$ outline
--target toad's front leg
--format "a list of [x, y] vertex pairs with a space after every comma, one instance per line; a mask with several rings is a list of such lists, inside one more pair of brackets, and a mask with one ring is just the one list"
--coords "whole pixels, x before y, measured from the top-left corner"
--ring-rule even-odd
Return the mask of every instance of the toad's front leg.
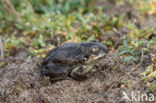
[[84, 66], [78, 66], [74, 67], [70, 73], [70, 75], [73, 79], [82, 81], [83, 80], [87, 79], [89, 76], [90, 78], [90, 76], [93, 72], [94, 71], [93, 68], [94, 65], [86, 65], [88, 66], [82, 65]]

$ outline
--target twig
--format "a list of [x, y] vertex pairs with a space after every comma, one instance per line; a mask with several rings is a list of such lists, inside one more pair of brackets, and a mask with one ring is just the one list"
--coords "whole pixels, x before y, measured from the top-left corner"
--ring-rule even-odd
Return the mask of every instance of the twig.
[[1, 36], [0, 38], [0, 51], [2, 59], [3, 60], [4, 60], [4, 56], [3, 47]]
[[31, 4], [28, 0], [24, 0], [24, 1], [31, 9], [34, 14], [34, 10]]
[[15, 15], [19, 22], [21, 22], [21, 19], [18, 13], [10, 1], [11, 0], [2, 0], [2, 3], [3, 7], [8, 14], [12, 14]]

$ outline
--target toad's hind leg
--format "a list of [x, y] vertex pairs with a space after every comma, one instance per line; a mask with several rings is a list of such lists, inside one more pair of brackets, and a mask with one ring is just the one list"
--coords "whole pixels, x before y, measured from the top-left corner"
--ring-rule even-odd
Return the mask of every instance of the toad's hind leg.
[[68, 69], [66, 67], [62, 66], [55, 65], [54, 63], [48, 63], [48, 64], [44, 66], [41, 72], [42, 74], [46, 76], [50, 76], [51, 77], [51, 81], [53, 82], [65, 79], [67, 78], [67, 71]]

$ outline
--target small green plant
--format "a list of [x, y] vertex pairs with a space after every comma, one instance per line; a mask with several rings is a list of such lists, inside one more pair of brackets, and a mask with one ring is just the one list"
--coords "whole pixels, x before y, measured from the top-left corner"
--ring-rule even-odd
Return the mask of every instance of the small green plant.
[[142, 74], [142, 80], [145, 81], [147, 80], [156, 78], [156, 69], [155, 65], [152, 65], [148, 66], [144, 72]]
[[21, 37], [22, 38], [16, 38], [15, 36], [11, 36], [11, 38], [5, 38], [7, 39], [3, 38], [4, 44], [4, 51], [8, 52], [6, 51], [11, 50], [17, 48], [23, 47], [25, 39]]
[[[128, 33], [127, 37], [125, 37], [123, 38], [123, 42], [121, 46], [117, 49], [119, 49], [119, 54], [123, 56], [124, 57], [123, 61], [126, 62], [131, 62], [136, 61], [136, 56], [137, 58], [140, 54], [141, 56], [141, 48], [148, 48], [150, 47], [150, 43], [154, 40], [152, 39], [153, 40], [148, 40], [150, 36], [151, 36], [154, 31], [154, 29], [147, 29], [149, 28], [142, 29], [138, 29], [134, 23], [130, 22], [127, 23], [129, 24], [125, 26], [129, 29], [130, 32]], [[145, 53], [148, 51], [142, 51]]]
[[32, 43], [32, 47], [38, 49], [45, 46], [45, 44], [43, 40], [43, 35], [41, 33], [38, 39], [33, 39], [31, 45]]

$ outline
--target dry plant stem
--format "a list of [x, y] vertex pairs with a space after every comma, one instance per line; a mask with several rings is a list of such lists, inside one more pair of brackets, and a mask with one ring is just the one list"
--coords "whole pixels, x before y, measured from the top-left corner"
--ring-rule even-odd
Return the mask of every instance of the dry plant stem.
[[12, 4], [10, 0], [2, 0], [2, 5], [5, 11], [10, 15], [13, 15], [11, 14], [15, 15], [19, 22], [21, 22], [21, 21], [20, 17]]
[[[128, 72], [126, 76], [129, 76], [132, 72], [140, 67], [143, 61], [144, 54], [142, 48], [141, 50], [142, 52], [141, 56], [140, 63], [136, 65], [136, 66], [132, 68], [130, 72]], [[117, 81], [115, 81], [109, 89], [112, 89], [114, 85], [115, 87], [116, 83], [120, 82], [125, 76], [120, 77]]]
[[132, 68], [130, 72], [128, 72], [128, 76], [134, 71], [140, 67], [143, 61], [144, 54], [142, 49], [141, 51], [142, 52], [141, 56], [141, 59], [139, 64]]
[[34, 11], [34, 10], [31, 4], [28, 0], [24, 0], [24, 1], [31, 9], [33, 13]]
[[3, 47], [1, 36], [0, 39], [0, 49], [2, 60], [4, 60], [4, 56]]

